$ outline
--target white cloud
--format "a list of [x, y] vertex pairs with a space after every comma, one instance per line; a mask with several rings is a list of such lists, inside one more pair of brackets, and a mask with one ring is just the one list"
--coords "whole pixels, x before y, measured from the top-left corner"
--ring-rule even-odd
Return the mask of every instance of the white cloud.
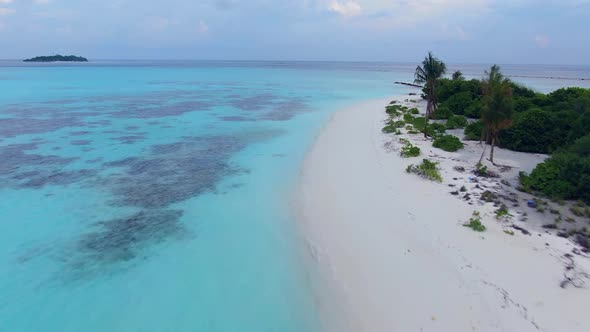
[[545, 48], [549, 47], [550, 43], [551, 42], [549, 37], [545, 35], [538, 35], [534, 37], [534, 41], [537, 46], [541, 48]]
[[355, 24], [372, 25], [381, 29], [402, 28], [411, 28], [418, 24], [425, 23], [451, 23], [460, 24], [464, 21], [491, 13], [497, 4], [492, 0], [305, 0], [303, 8], [312, 9], [314, 4], [321, 4], [321, 9], [344, 16], [356, 16], [362, 19], [355, 20]]
[[0, 7], [0, 16], [8, 15], [12, 14], [16, 12], [16, 10], [9, 8], [4, 8]]
[[362, 10], [361, 6], [357, 2], [350, 0], [343, 2], [337, 0], [333, 0], [329, 6], [329, 10], [344, 16], [356, 16], [361, 14]]
[[0, 4], [8, 4], [13, 3], [13, 0], [0, 0]]

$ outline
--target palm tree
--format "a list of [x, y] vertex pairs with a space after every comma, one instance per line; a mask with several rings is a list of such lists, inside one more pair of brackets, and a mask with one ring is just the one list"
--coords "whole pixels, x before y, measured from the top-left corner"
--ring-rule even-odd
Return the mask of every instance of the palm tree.
[[[494, 164], [494, 148], [497, 141], [500, 130], [509, 127], [511, 123], [513, 108], [511, 81], [503, 76], [498, 65], [493, 65], [490, 71], [485, 72], [487, 77], [482, 82], [484, 96], [483, 100], [482, 119], [484, 126], [485, 140], [491, 145], [490, 156], [490, 161]], [[482, 158], [485, 151], [485, 146], [482, 154]]]
[[459, 69], [452, 74], [452, 80], [456, 81], [459, 80], [461, 81], [465, 79], [464, 78], [463, 74]]
[[446, 65], [439, 59], [433, 56], [432, 52], [429, 52], [422, 63], [422, 66], [418, 66], [415, 71], [415, 83], [425, 84], [425, 95], [427, 100], [427, 104], [425, 120], [424, 133], [425, 137], [427, 137], [427, 132], [428, 120], [433, 116], [437, 109], [436, 82], [446, 73]]

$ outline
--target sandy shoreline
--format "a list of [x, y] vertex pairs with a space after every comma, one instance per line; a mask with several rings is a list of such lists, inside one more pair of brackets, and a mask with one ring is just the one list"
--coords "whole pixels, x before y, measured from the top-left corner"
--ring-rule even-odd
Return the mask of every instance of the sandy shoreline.
[[[533, 232], [535, 236], [507, 235], [503, 227], [493, 218], [491, 207], [472, 206], [450, 195], [448, 186], [430, 182], [404, 172], [407, 165], [420, 162], [421, 158], [403, 159], [395, 152], [384, 147], [392, 137], [380, 133], [385, 116], [384, 109], [391, 99], [366, 102], [338, 111], [318, 136], [303, 165], [297, 197], [297, 212], [308, 249], [308, 257], [317, 276], [315, 286], [326, 331], [590, 331], [590, 290], [558, 287], [563, 278], [565, 253], [571, 252], [573, 244], [568, 240], [551, 235]], [[474, 210], [481, 211], [488, 232], [476, 233], [460, 225], [468, 220]], [[589, 259], [576, 259], [578, 266], [590, 271]]]

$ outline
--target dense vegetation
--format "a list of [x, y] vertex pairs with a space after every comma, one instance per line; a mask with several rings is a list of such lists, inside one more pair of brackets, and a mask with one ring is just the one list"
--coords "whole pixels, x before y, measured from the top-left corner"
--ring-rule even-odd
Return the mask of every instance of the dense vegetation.
[[464, 116], [460, 115], [453, 115], [448, 118], [448, 119], [445, 125], [447, 129], [453, 129], [464, 128], [468, 125], [468, 121]]
[[[560, 89], [548, 94], [539, 93], [511, 82], [513, 105], [512, 125], [499, 132], [498, 141], [499, 146], [517, 151], [540, 153], [552, 153], [560, 148], [571, 144], [577, 139], [590, 133], [590, 89], [575, 88], [575, 87]], [[437, 97], [440, 104], [436, 118], [447, 119], [454, 115], [462, 115], [468, 118], [481, 119], [484, 106], [484, 83], [479, 80], [459, 80], [441, 79], [437, 87]], [[470, 139], [480, 139], [481, 133], [473, 132], [474, 126], [469, 127], [469, 133], [466, 129], [466, 136]]]
[[[438, 81], [436, 94], [439, 107], [435, 117], [439, 119], [448, 119], [447, 128], [457, 128], [455, 117], [459, 115], [478, 120], [469, 123], [465, 128], [465, 138], [471, 140], [484, 140], [491, 143], [489, 122], [494, 119], [496, 132], [495, 143], [502, 147], [517, 151], [552, 154], [547, 161], [538, 165], [530, 175], [521, 174], [522, 189], [541, 193], [547, 196], [562, 199], [580, 199], [590, 204], [590, 89], [573, 87], [560, 89], [548, 94], [539, 93], [500, 77], [494, 89], [489, 82], [494, 79], [489, 72], [486, 80], [463, 80], [460, 75], [454, 75], [453, 79], [442, 79]], [[486, 118], [486, 110], [490, 111], [490, 105], [494, 107], [501, 105], [505, 111], [493, 114], [497, 118]], [[490, 100], [495, 95], [496, 101]]]
[[442, 149], [442, 150], [450, 152], [455, 152], [463, 148], [464, 144], [455, 136], [451, 135], [443, 135], [436, 138], [433, 143], [433, 147]]
[[524, 190], [540, 192], [547, 196], [562, 199], [580, 199], [590, 204], [590, 134], [577, 140], [571, 145], [564, 148], [556, 152], [548, 159], [543, 163], [540, 164], [528, 175], [521, 173], [521, 185]]
[[40, 56], [24, 60], [22, 61], [27, 62], [55, 62], [59, 61], [70, 62], [89, 62], [86, 58], [78, 56], [71, 55], [67, 56], [58, 55], [55, 55], [51, 56]]

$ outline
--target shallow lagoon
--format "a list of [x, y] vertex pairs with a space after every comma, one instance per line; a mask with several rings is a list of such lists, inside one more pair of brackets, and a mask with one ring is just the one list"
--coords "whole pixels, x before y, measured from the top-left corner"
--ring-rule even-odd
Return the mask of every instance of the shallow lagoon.
[[0, 331], [312, 331], [319, 328], [307, 274], [302, 267], [288, 199], [306, 149], [331, 112], [339, 107], [366, 98], [382, 97], [393, 93], [391, 74], [369, 71], [312, 68], [304, 70], [258, 66], [183, 65], [158, 63], [153, 65], [47, 66], [3, 67], [0, 87], [5, 93], [0, 98], [0, 200], [2, 215], [0, 222]]
[[[104, 62], [80, 65], [25, 65], [4, 62], [0, 64], [0, 244], [0, 331], [313, 331], [319, 329], [319, 320], [300, 253], [288, 200], [306, 151], [331, 113], [341, 107], [364, 99], [384, 97], [412, 91], [391, 82], [411, 80], [413, 65], [342, 63], [190, 62]], [[522, 78], [527, 85], [543, 90], [560, 87], [561, 81]]]

